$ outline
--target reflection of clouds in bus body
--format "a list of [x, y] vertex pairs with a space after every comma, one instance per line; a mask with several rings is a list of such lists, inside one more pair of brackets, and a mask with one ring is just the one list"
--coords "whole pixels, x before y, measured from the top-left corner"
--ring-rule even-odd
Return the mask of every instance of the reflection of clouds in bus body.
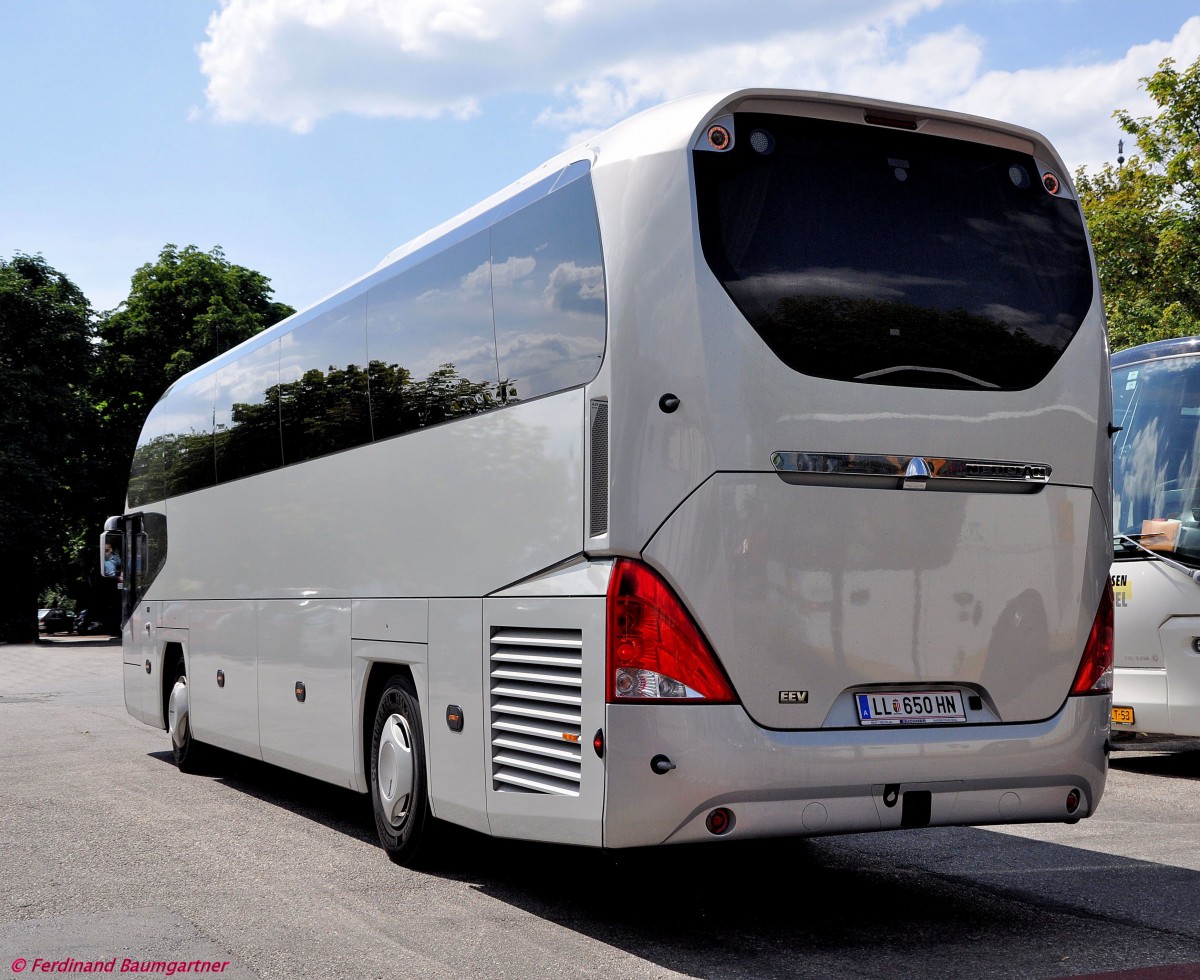
[[581, 267], [573, 261], [559, 263], [551, 272], [543, 294], [552, 309], [569, 312], [579, 312], [591, 315], [603, 314], [604, 289], [603, 270], [599, 265]]
[[210, 406], [207, 418], [199, 411], [190, 413], [184, 410], [164, 414], [161, 435], [169, 437], [192, 434], [211, 428], [212, 420], [212, 411]]
[[174, 410], [162, 413], [162, 427], [159, 431], [169, 437], [200, 433], [211, 431], [213, 422], [215, 391], [214, 376], [209, 374], [189, 384], [172, 402]]
[[520, 363], [523, 376], [536, 374], [560, 363], [599, 357], [603, 352], [604, 346], [603, 339], [599, 337], [564, 333], [531, 333], [514, 337], [499, 349], [501, 361]]
[[223, 403], [243, 403], [260, 401], [267, 390], [279, 382], [280, 341], [274, 341], [220, 368], [217, 377]]
[[437, 346], [423, 353], [421, 357], [402, 365], [410, 370], [414, 379], [426, 378], [445, 364], [453, 364], [461, 377], [475, 381], [496, 379], [495, 350], [492, 338], [480, 335], [469, 337], [456, 337], [458, 344], [451, 346]]
[[497, 281], [495, 314], [498, 359], [501, 377], [514, 382], [509, 394], [524, 399], [584, 382], [594, 376], [604, 349], [604, 273], [601, 265], [570, 260], [537, 263], [530, 255], [522, 259], [511, 257], [502, 265], [506, 271], [503, 281]]
[[[815, 268], [800, 272], [782, 272], [757, 275], [741, 280], [739, 286], [750, 295], [758, 297], [795, 296], [858, 300], [872, 300], [908, 303], [918, 306], [940, 307], [941, 304], [922, 302], [921, 291], [930, 290], [935, 297], [938, 290], [950, 289], [961, 295], [967, 291], [969, 283], [954, 278], [867, 272], [844, 267], [840, 268]], [[1068, 312], [1057, 313], [1052, 319], [1045, 319], [1038, 310], [1023, 310], [1005, 303], [984, 303], [966, 312], [1006, 326], [1010, 331], [1020, 329], [1037, 336], [1041, 341], [1063, 344], [1073, 335], [1078, 324], [1076, 318]]]
[[493, 262], [491, 266], [491, 282], [494, 287], [512, 285], [533, 275], [538, 263], [534, 256], [511, 256], [502, 262]]
[[771, 297], [786, 295], [893, 301], [903, 301], [913, 288], [944, 287], [957, 287], [962, 284], [958, 281], [925, 276], [897, 275], [873, 271], [867, 272], [849, 267], [833, 268], [814, 267], [803, 271], [786, 271], [753, 275], [742, 280], [739, 285], [753, 295]]

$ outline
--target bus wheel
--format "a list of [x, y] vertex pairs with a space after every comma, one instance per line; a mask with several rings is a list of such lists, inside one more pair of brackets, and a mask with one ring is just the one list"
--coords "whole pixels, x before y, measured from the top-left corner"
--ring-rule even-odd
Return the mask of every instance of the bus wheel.
[[375, 716], [370, 752], [372, 802], [379, 839], [391, 860], [401, 865], [414, 866], [429, 849], [429, 832], [432, 819], [429, 814], [423, 735], [417, 698], [411, 683], [405, 676], [398, 674], [389, 679], [380, 696]]
[[188, 773], [197, 771], [203, 755], [203, 746], [193, 738], [190, 725], [189, 698], [185, 662], [181, 654], [175, 664], [175, 680], [169, 696], [167, 708], [168, 729], [171, 739], [175, 762], [180, 770]]

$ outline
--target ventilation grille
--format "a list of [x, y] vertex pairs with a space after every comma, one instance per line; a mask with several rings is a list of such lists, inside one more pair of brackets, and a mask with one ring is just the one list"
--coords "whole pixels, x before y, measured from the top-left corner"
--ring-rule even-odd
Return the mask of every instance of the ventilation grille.
[[608, 401], [598, 399], [590, 401], [590, 413], [589, 536], [605, 535], [608, 530], [608, 494], [609, 472], [608, 423]]
[[578, 630], [498, 627], [492, 630], [490, 661], [491, 693], [492, 787], [499, 792], [535, 793], [578, 797], [581, 779], [582, 632]]

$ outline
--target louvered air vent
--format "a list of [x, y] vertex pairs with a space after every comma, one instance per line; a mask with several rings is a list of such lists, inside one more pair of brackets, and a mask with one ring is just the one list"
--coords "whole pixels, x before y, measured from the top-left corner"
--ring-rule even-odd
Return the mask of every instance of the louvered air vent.
[[608, 404], [606, 400], [596, 399], [590, 402], [589, 526], [589, 535], [594, 537], [608, 533], [609, 442], [608, 433]]
[[579, 796], [581, 777], [582, 632], [578, 630], [494, 627], [491, 639], [491, 721], [493, 790], [497, 791]]

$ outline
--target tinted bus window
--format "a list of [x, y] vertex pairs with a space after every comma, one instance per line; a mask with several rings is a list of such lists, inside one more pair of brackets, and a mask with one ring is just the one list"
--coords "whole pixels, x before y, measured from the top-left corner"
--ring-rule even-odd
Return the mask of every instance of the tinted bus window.
[[169, 413], [164, 420], [164, 471], [167, 496], [174, 496], [215, 485], [214, 420], [214, 377], [210, 373], [195, 380], [182, 390], [172, 394]]
[[166, 412], [166, 403], [160, 400], [151, 411], [143, 428], [133, 458], [127, 497], [129, 508], [140, 508], [149, 503], [161, 500], [165, 498], [164, 468], [164, 454], [165, 434], [163, 425]]
[[281, 462], [278, 401], [279, 341], [274, 341], [219, 369], [215, 405], [215, 440], [218, 482], [224, 482], [279, 467]]
[[605, 339], [605, 292], [600, 240], [590, 179], [579, 179], [498, 223], [492, 230], [491, 247], [492, 257], [491, 276], [500, 377], [507, 382], [508, 397], [528, 398], [582, 384], [596, 376], [603, 355]]
[[370, 412], [366, 369], [365, 296], [360, 296], [299, 326], [281, 339], [279, 396], [284, 462], [290, 464], [350, 448], [371, 441]]
[[701, 237], [706, 260], [742, 313], [777, 356], [794, 369], [814, 376], [870, 383], [935, 388], [1026, 389], [1042, 380], [1075, 334], [1091, 303], [1093, 284], [1084, 227], [1075, 200], [1046, 192], [1033, 157], [1006, 149], [901, 130], [765, 114], [736, 116], [737, 142], [728, 153], [694, 153]]
[[484, 231], [375, 287], [368, 293], [368, 342], [372, 415], [375, 439], [386, 438], [420, 427], [486, 410], [498, 404], [496, 354], [491, 305], [488, 236]]

